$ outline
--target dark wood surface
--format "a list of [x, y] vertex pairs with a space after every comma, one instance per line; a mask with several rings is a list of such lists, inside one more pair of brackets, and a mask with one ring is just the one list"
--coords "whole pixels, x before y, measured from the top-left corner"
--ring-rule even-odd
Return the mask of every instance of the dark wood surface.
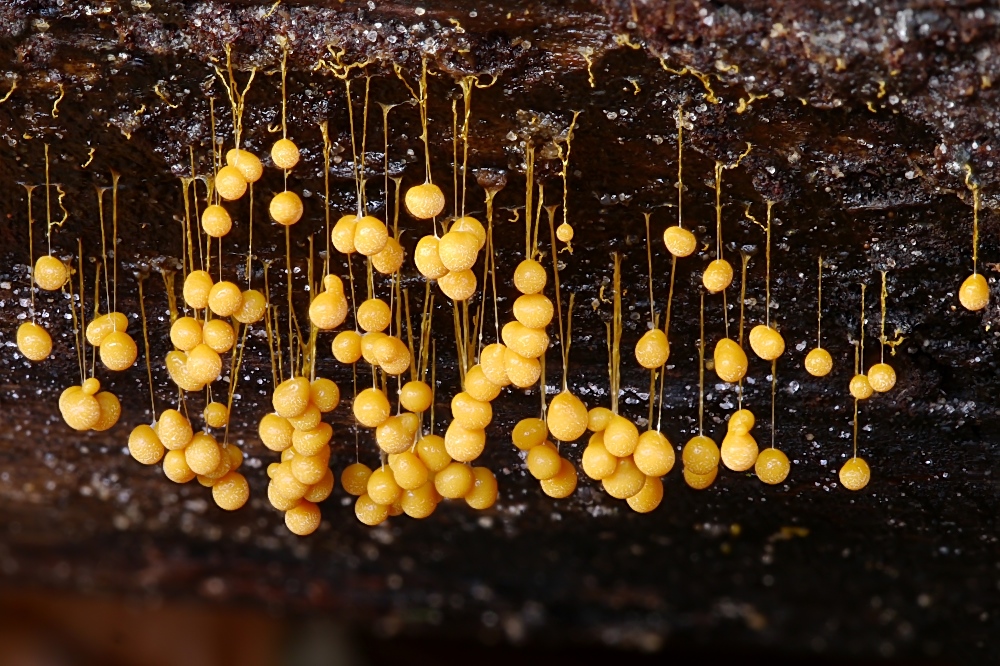
[[[379, 635], [641, 649], [680, 647], [862, 658], [927, 658], [988, 663], [997, 646], [997, 306], [973, 315], [958, 306], [957, 287], [971, 270], [972, 201], [962, 170], [968, 163], [982, 189], [980, 268], [992, 280], [1000, 253], [997, 224], [1000, 18], [989, 4], [768, 2], [428, 3], [420, 15], [415, 3], [280, 3], [166, 3], [52, 3], [17, 1], [0, 6], [0, 99], [16, 76], [17, 86], [0, 111], [0, 585], [257, 608], [293, 617], [328, 616]], [[130, 427], [151, 420], [143, 355], [130, 371], [100, 377], [124, 402], [122, 422], [108, 433], [73, 434], [58, 418], [59, 391], [78, 380], [67, 302], [62, 295], [36, 294], [39, 311], [57, 346], [51, 359], [33, 366], [18, 355], [12, 341], [28, 298], [25, 184], [44, 184], [44, 143], [50, 145], [52, 180], [64, 187], [69, 220], [51, 234], [55, 253], [71, 255], [82, 238], [89, 291], [100, 240], [95, 190], [120, 172], [118, 305], [124, 312], [139, 313], [136, 273], [149, 274], [146, 298], [158, 407], [171, 405], [175, 394], [160, 363], [169, 346], [167, 300], [156, 269], [177, 264], [181, 245], [181, 175], [209, 165], [209, 96], [214, 96], [218, 135], [232, 144], [230, 106], [210, 64], [230, 42], [238, 78], [259, 67], [244, 113], [245, 145], [263, 155], [280, 116], [277, 34], [290, 37], [289, 134], [304, 151], [289, 186], [307, 191], [305, 216], [292, 233], [298, 307], [304, 315], [307, 238], [323, 248], [323, 165], [318, 121], [328, 119], [339, 158], [331, 173], [333, 219], [356, 206], [343, 83], [312, 66], [336, 44], [347, 62], [373, 61], [367, 163], [375, 212], [383, 210], [381, 103], [402, 103], [410, 97], [389, 64], [400, 63], [412, 83], [424, 51], [430, 65], [430, 130], [435, 178], [451, 201], [451, 100], [461, 97], [456, 79], [471, 72], [498, 76], [496, 85], [473, 93], [467, 210], [482, 215], [484, 195], [471, 170], [504, 169], [509, 183], [496, 199], [501, 320], [510, 318], [512, 269], [523, 256], [523, 224], [509, 221], [524, 202], [523, 139], [542, 148], [536, 171], [550, 204], [562, 199], [551, 140], [581, 110], [572, 152], [569, 213], [576, 230], [573, 254], [561, 254], [564, 297], [576, 293], [569, 385], [591, 406], [608, 403], [605, 328], [611, 309], [599, 300], [612, 272], [612, 251], [622, 252], [625, 277], [622, 410], [635, 420], [647, 416], [648, 377], [631, 355], [649, 314], [643, 212], [653, 211], [655, 306], [665, 308], [670, 264], [659, 237], [676, 216], [676, 105], [683, 103], [691, 121], [685, 148], [685, 219], [707, 248], [678, 266], [662, 429], [678, 447], [697, 429], [698, 283], [715, 244], [713, 166], [755, 146], [739, 168], [724, 173], [725, 254], [738, 265], [740, 247], [751, 253], [746, 316], [755, 325], [764, 315], [763, 233], [743, 213], [764, 219], [764, 200], [775, 200], [771, 311], [789, 346], [779, 363], [775, 440], [794, 462], [786, 484], [766, 488], [753, 475], [725, 473], [704, 493], [686, 489], [676, 468], [665, 480], [666, 500], [652, 515], [638, 516], [586, 478], [568, 501], [550, 501], [526, 473], [508, 438], [513, 422], [537, 412], [539, 391], [505, 392], [497, 401], [484, 463], [497, 472], [502, 492], [496, 507], [483, 513], [445, 503], [425, 522], [398, 517], [373, 530], [360, 525], [340, 488], [323, 506], [324, 524], [312, 538], [292, 537], [266, 501], [266, 465], [277, 457], [256, 441], [255, 424], [269, 408], [271, 369], [265, 338], [250, 336], [230, 436], [245, 446], [252, 500], [235, 515], [220, 512], [200, 485], [176, 486], [123, 451]], [[906, 338], [889, 359], [900, 378], [894, 391], [862, 405], [860, 451], [872, 466], [872, 483], [856, 495], [838, 486], [836, 472], [851, 450], [852, 405], [847, 390], [858, 326], [859, 282], [868, 283], [867, 359], [877, 356], [879, 270], [890, 271], [886, 333]], [[390, 172], [409, 186], [423, 177], [419, 116], [408, 104], [390, 112]], [[282, 184], [272, 168], [257, 188], [253, 243], [258, 259], [273, 261], [271, 290], [284, 294], [284, 239], [261, 203]], [[815, 338], [815, 267], [821, 253], [829, 264], [824, 276], [824, 341], [837, 363], [831, 377], [811, 379], [800, 364]], [[458, 382], [450, 307], [438, 306], [435, 330], [439, 360], [439, 428]], [[752, 359], [746, 394], [762, 444], [771, 438], [769, 366]], [[720, 440], [736, 394], [707, 373], [706, 432]], [[242, 201], [224, 245], [226, 276], [243, 281], [248, 209]], [[354, 460], [355, 439], [347, 401], [333, 414], [335, 470]], [[351, 373], [330, 357], [326, 335], [317, 368], [350, 394]], [[708, 344], [724, 335], [721, 298], [705, 299]], [[403, 277], [418, 311], [424, 283], [409, 261]], [[430, 228], [402, 215], [407, 248]], [[548, 356], [550, 392], [559, 388], [559, 345]], [[363, 460], [377, 460], [371, 433], [359, 434]], [[729, 290], [729, 327], [738, 325], [737, 290]], [[43, 223], [36, 226], [35, 252], [45, 250]], [[36, 189], [35, 220], [46, 213]], [[578, 464], [582, 442], [566, 450]], [[364, 79], [353, 86], [358, 111]]]

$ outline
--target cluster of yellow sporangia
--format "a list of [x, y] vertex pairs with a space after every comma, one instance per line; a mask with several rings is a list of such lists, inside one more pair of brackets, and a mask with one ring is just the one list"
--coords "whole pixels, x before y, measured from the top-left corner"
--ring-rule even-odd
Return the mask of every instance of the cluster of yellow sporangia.
[[[538, 252], [538, 219], [532, 227], [534, 181], [532, 140], [525, 140], [527, 254], [509, 277], [518, 292], [509, 322], [498, 322], [496, 340], [477, 349], [466, 332], [460, 344], [461, 390], [450, 398], [451, 420], [442, 434], [434, 434], [435, 380], [426, 381], [427, 349], [417, 350], [402, 317], [401, 270], [407, 261], [398, 226], [401, 177], [397, 180], [396, 216], [390, 219], [387, 169], [385, 211], [367, 205], [365, 147], [353, 157], [359, 207], [329, 227], [329, 191], [325, 197], [330, 246], [347, 258], [351, 284], [330, 272], [330, 254], [321, 280], [313, 281], [310, 262], [309, 335], [289, 333], [290, 372], [276, 372], [270, 412], [257, 424], [261, 443], [281, 457], [268, 466], [268, 498], [293, 534], [308, 535], [321, 525], [320, 503], [333, 492], [336, 477], [330, 465], [333, 428], [322, 417], [338, 407], [342, 393], [334, 382], [299, 367], [294, 345], [313, 345], [307, 356], [315, 364], [315, 338], [330, 331], [332, 356], [364, 377], [365, 387], [353, 396], [350, 410], [359, 427], [373, 430], [379, 464], [352, 463], [342, 471], [341, 482], [362, 524], [377, 525], [390, 516], [428, 517], [444, 499], [462, 501], [477, 511], [491, 507], [499, 497], [496, 475], [484, 466], [473, 466], [485, 451], [496, 400], [505, 388], [545, 390], [545, 358], [552, 342], [548, 330], [556, 314], [563, 353], [563, 387], [535, 417], [520, 420], [509, 435], [530, 474], [549, 498], [567, 498], [580, 481], [574, 462], [562, 446], [590, 434], [579, 464], [584, 474], [639, 513], [652, 511], [663, 501], [663, 477], [674, 468], [678, 450], [685, 483], [692, 489], [709, 488], [722, 468], [741, 473], [753, 470], [764, 484], [783, 484], [790, 472], [789, 456], [774, 446], [773, 401], [771, 447], [758, 446], [755, 414], [742, 403], [742, 385], [751, 363], [744, 343], [742, 302], [739, 335], [727, 333], [715, 342], [710, 366], [722, 381], [740, 385], [740, 406], [730, 415], [721, 445], [700, 430], [677, 449], [657, 426], [619, 414], [617, 404], [589, 408], [566, 384], [569, 336], [563, 337], [556, 240], [567, 245], [582, 232], [567, 222], [567, 171], [572, 123], [564, 136], [551, 142], [563, 166], [563, 221], [556, 230], [551, 210], [552, 264]], [[223, 509], [238, 510], [249, 498], [248, 482], [239, 472], [244, 452], [227, 438], [234, 402], [211, 398], [230, 356], [230, 383], [238, 379], [239, 332], [267, 320], [269, 339], [279, 311], [261, 290], [243, 287], [207, 270], [194, 270], [194, 256], [184, 266], [183, 317], [174, 311], [163, 366], [180, 393], [175, 409], [161, 411], [151, 424], [134, 427], [127, 441], [130, 454], [143, 465], [162, 464], [163, 473], [177, 484], [197, 480]], [[435, 283], [456, 309], [456, 332], [477, 292], [485, 300], [487, 279], [496, 282], [491, 193], [484, 223], [465, 212], [465, 162], [459, 189], [457, 144], [468, 141], [470, 79], [463, 81], [467, 110], [461, 136], [456, 132], [454, 215], [443, 215], [447, 196], [431, 179], [425, 61], [418, 94], [410, 89], [420, 107], [426, 166], [421, 182], [406, 189], [401, 203], [414, 221], [432, 221], [432, 233], [418, 232], [412, 262], [427, 283]], [[119, 373], [135, 365], [138, 349], [129, 331], [129, 316], [109, 297], [103, 313], [79, 328], [80, 383], [64, 390], [57, 403], [65, 423], [76, 431], [105, 431], [117, 423], [123, 406], [88, 369], [86, 344], [107, 370]], [[221, 240], [233, 230], [233, 208], [264, 175], [264, 156], [240, 146], [242, 95], [234, 95], [232, 69], [228, 89], [234, 105], [235, 146], [223, 156], [213, 135], [212, 173], [203, 178], [208, 190], [193, 233]], [[857, 452], [857, 404], [896, 387], [896, 370], [886, 361], [885, 310], [885, 276], [883, 272], [881, 359], [864, 367], [864, 290], [858, 352], [848, 389], [855, 402], [855, 453], [840, 469], [840, 483], [850, 491], [865, 488], [872, 472]], [[305, 215], [303, 196], [289, 188], [288, 175], [300, 162], [300, 148], [288, 137], [282, 60], [282, 136], [270, 148], [270, 162], [285, 175], [285, 185], [266, 203], [271, 219], [288, 233]], [[704, 292], [725, 298], [735, 278], [722, 241], [721, 178], [751, 151], [750, 145], [735, 164], [715, 163], [716, 225], [713, 256], [700, 277]], [[764, 314], [746, 337], [751, 351], [772, 366], [772, 400], [778, 359], [787, 359], [785, 339], [770, 315], [771, 202], [767, 205], [767, 296]], [[652, 254], [647, 216], [647, 251], [650, 259], [651, 323], [634, 348], [636, 362], [661, 380], [670, 356], [669, 305], [665, 325], [659, 327], [653, 301]], [[663, 246], [674, 264], [699, 252], [699, 239], [684, 223], [681, 207], [684, 189], [680, 174], [684, 112], [678, 109], [678, 220], [663, 231]], [[978, 271], [979, 190], [969, 170], [966, 184], [973, 193], [973, 272], [958, 288], [958, 302], [971, 312], [989, 304], [989, 283]], [[32, 290], [72, 290], [73, 267], [50, 251], [32, 263]], [[17, 330], [17, 347], [26, 359], [40, 363], [52, 354], [52, 337], [36, 319], [33, 302], [30, 316]], [[817, 344], [804, 356], [804, 369], [815, 378], [830, 375], [835, 362], [817, 329]], [[355, 300], [354, 263], [361, 256], [368, 271], [367, 298]], [[188, 411], [188, 393], [206, 392], [202, 414]], [[287, 255], [289, 319], [299, 326], [292, 307], [291, 248]], [[379, 297], [376, 273], [388, 277], [391, 295]], [[482, 286], [474, 272], [485, 249], [486, 260]], [[349, 72], [358, 65], [337, 68], [350, 93]], [[705, 338], [701, 335], [699, 372], [705, 373]], [[483, 312], [473, 315], [481, 344]], [[612, 347], [616, 365], [620, 359], [620, 332]], [[383, 116], [388, 153], [388, 109]], [[352, 328], [339, 331], [353, 311]], [[326, 160], [331, 147], [324, 122]], [[618, 395], [617, 374], [612, 379], [612, 395]], [[820, 258], [819, 317], [823, 266]]]

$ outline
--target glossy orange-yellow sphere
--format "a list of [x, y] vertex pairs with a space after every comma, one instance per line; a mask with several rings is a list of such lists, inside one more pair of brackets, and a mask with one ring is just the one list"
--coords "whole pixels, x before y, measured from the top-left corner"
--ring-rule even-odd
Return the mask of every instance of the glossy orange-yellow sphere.
[[408, 450], [395, 455], [389, 455], [389, 465], [393, 472], [395, 480], [403, 490], [413, 490], [422, 486], [430, 479], [430, 473], [427, 467], [414, 452]]
[[547, 280], [547, 275], [543, 266], [537, 261], [530, 259], [525, 259], [515, 268], [514, 279], [515, 288], [523, 294], [536, 294], [541, 292], [545, 287]]
[[343, 281], [339, 276], [332, 274], [327, 274], [323, 279], [323, 290], [339, 294], [344, 294], [344, 285]]
[[304, 484], [297, 479], [292, 472], [291, 465], [291, 459], [285, 459], [278, 467], [273, 474], [272, 481], [275, 487], [276, 492], [288, 500], [295, 500], [302, 499], [308, 490], [308, 485]]
[[340, 326], [346, 319], [349, 310], [346, 296], [342, 293], [328, 290], [320, 293], [311, 301], [308, 311], [310, 322], [320, 330], [331, 330]]
[[357, 251], [354, 241], [356, 227], [358, 222], [361, 218], [354, 214], [343, 216], [338, 220], [331, 231], [331, 242], [337, 251], [349, 255]]
[[878, 363], [871, 366], [868, 371], [867, 375], [870, 385], [875, 392], [884, 393], [892, 389], [896, 383], [896, 374], [893, 368], [889, 365], [885, 363]]
[[249, 498], [249, 486], [245, 477], [235, 471], [231, 471], [216, 480], [212, 487], [213, 500], [222, 509], [228, 511], [235, 511], [244, 506]]
[[785, 343], [783, 338], [779, 332], [774, 328], [763, 325], [757, 325], [749, 332], [749, 342], [752, 349], [760, 358], [767, 361], [771, 361], [776, 359], [785, 351]]
[[400, 500], [400, 505], [406, 515], [412, 518], [421, 519], [428, 517], [433, 513], [442, 498], [438, 493], [434, 485], [433, 481], [429, 481], [418, 488], [411, 490], [405, 490]]
[[298, 163], [300, 156], [299, 151], [295, 143], [285, 137], [276, 141], [273, 145], [271, 151], [271, 156], [272, 160], [277, 167], [286, 170], [292, 169]]
[[171, 450], [166, 452], [163, 458], [163, 472], [168, 479], [176, 483], [181, 484], [187, 483], [191, 481], [195, 478], [196, 474], [188, 465], [186, 461], [184, 450]]
[[598, 406], [589, 410], [588, 415], [588, 430], [597, 433], [605, 430], [615, 415], [610, 409]]
[[[406, 346], [399, 338], [392, 336], [391, 339], [392, 343], [395, 348], [395, 353], [390, 357], [386, 357], [384, 361], [380, 361], [379, 366], [386, 374], [395, 377], [400, 376], [412, 368], [412, 359]], [[385, 352], [385, 345], [380, 345], [381, 351]]]
[[435, 280], [439, 279], [447, 274], [448, 270], [442, 262], [439, 253], [439, 239], [432, 235], [428, 235], [421, 238], [416, 245], [414, 253], [414, 262], [419, 272], [426, 278], [430, 280]]
[[421, 413], [427, 411], [431, 406], [433, 394], [430, 386], [425, 381], [410, 381], [402, 386], [399, 393], [399, 397], [400, 403], [404, 409], [414, 413]]
[[202, 326], [200, 322], [192, 317], [184, 316], [176, 319], [171, 326], [170, 333], [170, 338], [172, 343], [176, 348], [186, 352], [189, 351], [202, 342]]
[[332, 471], [328, 468], [324, 474], [323, 478], [317, 483], [312, 485], [302, 499], [315, 503], [318, 503], [326, 500], [330, 495], [335, 485], [335, 478]]
[[959, 299], [962, 306], [971, 311], [977, 311], [985, 308], [989, 301], [990, 291], [987, 281], [982, 274], [975, 273], [967, 278], [962, 284], [959, 291]]
[[398, 454], [408, 450], [412, 447], [415, 441], [415, 433], [409, 429], [408, 425], [401, 415], [393, 415], [385, 419], [376, 429], [376, 441], [380, 449], [388, 454]]
[[479, 364], [482, 368], [484, 374], [489, 381], [496, 385], [503, 387], [507, 386], [511, 383], [505, 369], [505, 360], [506, 346], [501, 343], [493, 343], [485, 347], [480, 353]]
[[868, 377], [863, 374], [857, 374], [850, 379], [849, 390], [852, 396], [859, 400], [864, 400], [870, 398], [873, 392], [873, 389]]
[[706, 289], [711, 293], [717, 293], [722, 291], [729, 287], [733, 279], [733, 269], [731, 264], [727, 260], [721, 259], [716, 259], [709, 263], [703, 274], [703, 283]]
[[414, 441], [416, 441], [415, 437], [419, 432], [421, 425], [421, 418], [419, 414], [402, 411], [398, 416], [405, 430], [412, 436], [414, 436]]
[[486, 440], [486, 432], [482, 429], [469, 429], [460, 425], [457, 421], [453, 421], [446, 430], [444, 439], [446, 451], [451, 458], [459, 462], [471, 462], [480, 456], [485, 448]]
[[329, 424], [320, 422], [315, 428], [308, 430], [293, 430], [292, 437], [292, 448], [295, 454], [305, 455], [308, 456], [321, 454], [327, 448], [333, 433], [332, 428]]
[[498, 495], [498, 487], [496, 478], [492, 471], [484, 467], [474, 467], [472, 470], [474, 478], [473, 488], [465, 495], [465, 502], [472, 508], [476, 510], [484, 510], [492, 507], [496, 500]]
[[234, 471], [238, 470], [242, 465], [244, 460], [244, 456], [243, 452], [239, 446], [233, 444], [229, 444], [225, 451], [230, 462], [230, 468]]
[[704, 475], [709, 473], [718, 466], [720, 458], [720, 452], [717, 444], [710, 437], [699, 435], [690, 439], [685, 445], [682, 451], [682, 460], [685, 467], [695, 474]]
[[747, 409], [741, 409], [733, 413], [729, 419], [727, 425], [727, 430], [732, 433], [743, 434], [749, 433], [755, 424], [755, 418], [752, 412]]
[[[273, 480], [268, 485], [267, 493], [270, 504], [276, 509], [280, 511], [287, 511], [295, 506], [302, 498], [286, 498], [281, 494]], [[280, 466], [278, 463], [272, 463], [269, 467], [269, 475], [273, 470], [275, 474]]]
[[388, 336], [384, 333], [377, 331], [365, 333], [361, 338], [361, 352], [362, 356], [367, 363], [375, 366], [379, 365], [377, 352], [381, 342]]
[[641, 434], [633, 454], [633, 460], [640, 471], [650, 477], [660, 477], [670, 472], [675, 463], [675, 453], [673, 447], [665, 435], [658, 431], [649, 430]]
[[740, 433], [729, 431], [723, 439], [720, 449], [721, 462], [730, 470], [738, 472], [746, 471], [753, 467], [757, 459], [759, 450], [756, 440], [748, 433]]
[[492, 420], [492, 409], [489, 402], [477, 400], [464, 391], [455, 395], [451, 402], [451, 409], [454, 421], [463, 428], [467, 430], [476, 430], [485, 428]]
[[313, 380], [310, 384], [310, 395], [311, 401], [318, 409], [322, 413], [327, 413], [333, 411], [339, 405], [340, 399], [340, 390], [336, 383], [329, 379], [320, 377]]
[[847, 489], [853, 491], [857, 491], [862, 489], [869, 483], [871, 474], [869, 466], [865, 460], [857, 457], [853, 457], [845, 462], [838, 474], [841, 484]]
[[396, 502], [399, 498], [402, 491], [400, 487], [396, 482], [391, 468], [387, 467], [381, 467], [374, 470], [368, 480], [367, 487], [367, 494], [371, 500], [379, 504], [387, 506]]
[[231, 166], [225, 166], [220, 169], [216, 175], [215, 182], [215, 189], [221, 198], [228, 201], [235, 200], [241, 198], [246, 191], [247, 187], [247, 183], [241, 171], [235, 167]]
[[380, 524], [386, 520], [389, 515], [390, 507], [376, 503], [369, 497], [363, 494], [359, 496], [355, 503], [355, 512], [356, 516], [360, 522], [368, 526], [375, 526]]
[[641, 366], [647, 369], [661, 368], [669, 358], [670, 349], [666, 334], [662, 329], [654, 328], [647, 331], [636, 344], [635, 351], [635, 358]]
[[567, 389], [562, 391], [551, 400], [547, 409], [547, 422], [550, 433], [559, 440], [566, 442], [571, 442], [580, 438], [587, 431], [588, 415], [586, 405], [575, 395]]
[[144, 424], [135, 427], [130, 434], [128, 441], [129, 452], [135, 460], [144, 465], [152, 465], [158, 463], [163, 457], [166, 451], [152, 427]]
[[310, 401], [305, 410], [300, 415], [287, 417], [289, 422], [295, 430], [304, 431], [309, 431], [315, 429], [321, 421], [322, 416], [320, 411], [311, 401], [311, 386], [310, 389]]
[[464, 498], [474, 486], [475, 479], [471, 468], [467, 465], [460, 462], [452, 462], [435, 474], [434, 481], [435, 488], [442, 497], [449, 499], [455, 499]]
[[261, 420], [258, 429], [258, 433], [261, 440], [268, 449], [279, 452], [286, 450], [292, 445], [292, 438], [294, 429], [287, 419], [276, 414], [266, 414]]
[[481, 365], [477, 364], [467, 370], [463, 387], [468, 394], [477, 400], [489, 402], [498, 397], [502, 387], [489, 380], [484, 371]]
[[389, 239], [389, 235], [385, 223], [373, 216], [367, 215], [357, 221], [355, 228], [354, 243], [356, 250], [361, 254], [367, 256], [375, 255], [384, 249]]
[[365, 427], [374, 428], [382, 424], [390, 415], [391, 407], [385, 393], [378, 389], [369, 388], [360, 392], [354, 400], [353, 409], [354, 414], [359, 423]]
[[187, 446], [193, 438], [193, 431], [189, 420], [179, 411], [172, 409], [167, 409], [161, 413], [155, 428], [156, 433], [159, 439], [168, 450], [180, 450]]
[[332, 352], [335, 358], [340, 362], [346, 364], [352, 364], [356, 362], [361, 358], [362, 352], [362, 337], [357, 331], [344, 331], [337, 334], [332, 343]]
[[569, 224], [564, 222], [556, 228], [556, 236], [558, 240], [564, 243], [570, 243], [574, 236], [574, 228]]
[[53, 291], [60, 289], [66, 282], [69, 278], [70, 271], [65, 264], [57, 258], [50, 255], [42, 255], [37, 259], [32, 273], [35, 283], [44, 290]]
[[412, 359], [408, 347], [398, 336], [383, 336], [373, 347], [374, 355], [380, 367], [389, 375], [397, 376], [410, 369]]
[[545, 421], [539, 418], [525, 418], [518, 422], [514, 427], [512, 431], [512, 442], [520, 450], [529, 450], [543, 443], [548, 435], [548, 431]]
[[511, 383], [519, 388], [527, 388], [534, 385], [539, 380], [541, 373], [541, 366], [537, 359], [524, 357], [511, 349], [505, 347], [504, 354], [504, 370]]
[[790, 469], [790, 463], [786, 455], [781, 451], [772, 447], [764, 450], [760, 452], [754, 465], [755, 471], [759, 479], [766, 484], [771, 485], [775, 485], [782, 482], [786, 479]]
[[505, 345], [511, 350], [526, 358], [533, 359], [539, 358], [548, 348], [550, 340], [548, 335], [544, 329], [530, 328], [515, 320], [507, 323], [502, 328], [501, 335]]
[[227, 165], [238, 169], [246, 182], [251, 183], [256, 182], [261, 176], [263, 172], [263, 166], [259, 158], [249, 151], [235, 148], [226, 152], [226, 161]]
[[405, 207], [411, 216], [419, 220], [431, 219], [441, 214], [445, 205], [445, 197], [440, 187], [431, 183], [425, 183], [409, 188], [404, 195]]
[[221, 449], [215, 439], [206, 433], [196, 433], [189, 444], [183, 449], [186, 461], [191, 470], [196, 474], [203, 475], [211, 473], [219, 464], [222, 459]]
[[120, 402], [116, 396], [109, 392], [99, 392], [94, 396], [100, 405], [101, 413], [100, 417], [92, 427], [93, 430], [100, 432], [106, 431], [115, 425], [119, 420], [121, 413], [121, 406]]
[[123, 313], [117, 312], [113, 312], [98, 316], [89, 323], [86, 328], [86, 336], [88, 343], [94, 346], [99, 346], [106, 336], [110, 333], [116, 330], [121, 331], [126, 331], [128, 326], [128, 319]]
[[272, 395], [272, 404], [277, 414], [287, 419], [300, 416], [309, 406], [311, 398], [311, 389], [309, 381], [302, 376], [288, 379], [280, 383], [275, 389]]
[[364, 495], [366, 492], [368, 481], [372, 474], [372, 470], [368, 466], [361, 463], [353, 463], [344, 469], [341, 476], [341, 485], [348, 494], [356, 496]]
[[200, 484], [206, 487], [213, 487], [220, 480], [232, 471], [232, 462], [227, 448], [221, 448], [222, 456], [219, 464], [211, 473], [204, 475], [198, 475], [198, 480]]
[[683, 478], [686, 484], [691, 488], [697, 490], [702, 490], [707, 488], [712, 485], [716, 478], [718, 473], [718, 467], [716, 466], [707, 474], [696, 474], [687, 468], [683, 468]]
[[277, 223], [284, 226], [289, 226], [298, 222], [301, 218], [303, 214], [304, 208], [302, 200], [295, 192], [289, 191], [283, 191], [275, 195], [271, 200], [269, 207], [269, 212], [272, 219]]
[[450, 272], [438, 278], [438, 284], [444, 294], [455, 301], [461, 302], [469, 299], [475, 294], [477, 286], [477, 279], [474, 273], [470, 270], [464, 270], [462, 271]]
[[212, 428], [222, 428], [227, 425], [229, 418], [229, 410], [226, 405], [220, 402], [210, 402], [204, 409], [203, 415], [206, 425]]
[[16, 336], [17, 346], [20, 353], [31, 361], [38, 362], [47, 358], [52, 350], [52, 340], [47, 330], [40, 325], [30, 322], [25, 322], [19, 326]]
[[367, 332], [378, 331], [384, 331], [389, 325], [391, 321], [391, 311], [389, 306], [386, 302], [376, 298], [372, 298], [365, 301], [360, 305], [357, 311], [357, 320], [360, 327]]
[[446, 233], [439, 239], [438, 254], [443, 265], [451, 272], [468, 270], [475, 265], [478, 255], [479, 245], [478, 238], [473, 234], [468, 232], [451, 230]]
[[322, 283], [324, 291], [330, 291], [341, 294], [345, 294], [343, 280], [338, 276], [332, 273], [329, 273], [323, 277]]
[[647, 476], [643, 486], [638, 493], [626, 499], [629, 507], [638, 513], [649, 513], [659, 506], [663, 498], [663, 488], [662, 481], [657, 476]]
[[426, 466], [431, 473], [438, 473], [450, 464], [452, 460], [446, 449], [444, 439], [438, 435], [425, 435], [417, 441], [416, 450], [417, 455]]
[[184, 282], [183, 289], [183, 296], [187, 305], [197, 310], [206, 308], [208, 305], [209, 294], [214, 283], [210, 275], [206, 271], [200, 270], [190, 272]]
[[137, 357], [138, 349], [132, 338], [125, 331], [113, 331], [104, 338], [99, 347], [99, 353], [102, 363], [109, 369], [113, 371], [124, 371], [133, 365]]
[[638, 443], [639, 437], [638, 429], [632, 421], [620, 415], [614, 415], [603, 432], [603, 441], [605, 446], [610, 453], [620, 458], [631, 456], [634, 452]]
[[477, 251], [482, 249], [486, 242], [487, 238], [487, 232], [482, 223], [472, 217], [466, 216], [455, 219], [450, 226], [448, 231], [459, 231], [473, 234], [477, 239], [478, 244]]
[[389, 237], [383, 249], [371, 256], [372, 264], [377, 271], [385, 275], [389, 275], [399, 271], [404, 262], [405, 256], [405, 250], [396, 238]]
[[717, 343], [714, 352], [714, 369], [721, 380], [731, 383], [737, 383], [745, 376], [748, 368], [748, 359], [740, 344], [729, 338], [722, 338]]
[[513, 306], [513, 313], [517, 321], [528, 328], [537, 329], [545, 328], [551, 322], [554, 312], [552, 301], [546, 296], [542, 294], [523, 294], [516, 299]]
[[212, 349], [218, 353], [224, 353], [229, 351], [235, 343], [236, 335], [231, 325], [223, 319], [212, 319], [205, 323], [203, 330], [203, 336], [202, 341]]
[[825, 376], [831, 372], [833, 365], [833, 359], [829, 352], [822, 347], [812, 348], [805, 358], [804, 367], [810, 375], [817, 377], [821, 377]]
[[547, 479], [540, 480], [540, 486], [543, 492], [549, 497], [556, 499], [562, 499], [572, 494], [576, 489], [578, 478], [575, 467], [567, 459], [561, 459], [559, 471], [553, 476]]
[[532, 476], [539, 480], [543, 480], [551, 478], [559, 472], [561, 465], [561, 457], [554, 447], [548, 443], [544, 443], [529, 450], [526, 460], [527, 469]]
[[287, 528], [294, 534], [298, 536], [308, 536], [317, 530], [321, 522], [321, 513], [319, 507], [315, 504], [303, 499], [291, 509], [285, 512], [285, 523]]
[[233, 316], [237, 321], [243, 324], [251, 324], [259, 322], [263, 317], [267, 304], [265, 297], [260, 291], [254, 289], [246, 290], [242, 293], [242, 303], [240, 309], [235, 312]]
[[646, 477], [637, 467], [631, 457], [618, 459], [617, 467], [614, 473], [604, 478], [602, 484], [608, 494], [616, 499], [626, 499], [639, 493], [645, 483]]
[[188, 379], [196, 385], [203, 386], [208, 383], [215, 381], [220, 375], [222, 368], [222, 361], [220, 355], [203, 343], [198, 345], [188, 353], [184, 371]]
[[584, 450], [582, 457], [582, 468], [588, 477], [595, 480], [603, 480], [615, 472], [618, 465], [618, 458], [609, 453], [603, 443], [603, 436], [599, 432], [591, 437], [589, 444]]
[[663, 237], [666, 248], [671, 255], [680, 258], [689, 256], [696, 250], [696, 239], [693, 233], [686, 229], [675, 225], [666, 228], [664, 232]]

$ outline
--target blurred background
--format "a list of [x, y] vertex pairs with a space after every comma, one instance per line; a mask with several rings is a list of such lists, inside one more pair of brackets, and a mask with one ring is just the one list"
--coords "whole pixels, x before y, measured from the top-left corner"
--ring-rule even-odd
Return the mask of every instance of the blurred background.
[[248, 609], [192, 603], [173, 603], [73, 597], [57, 593], [8, 591], [0, 594], [0, 663], [10, 666], [285, 666], [388, 666], [399, 664], [475, 663], [485, 666], [503, 666], [514, 662], [528, 666], [540, 666], [556, 663], [598, 665], [621, 659], [638, 666], [668, 663], [692, 664], [726, 660], [784, 665], [884, 664], [890, 666], [928, 666], [958, 663], [944, 660], [856, 659], [828, 659], [776, 651], [709, 649], [704, 646], [673, 644], [663, 651], [658, 644], [647, 645], [648, 651], [550, 645], [515, 646], [495, 635], [493, 641], [442, 631], [433, 637], [405, 638], [389, 636], [321, 617], [281, 617]]

